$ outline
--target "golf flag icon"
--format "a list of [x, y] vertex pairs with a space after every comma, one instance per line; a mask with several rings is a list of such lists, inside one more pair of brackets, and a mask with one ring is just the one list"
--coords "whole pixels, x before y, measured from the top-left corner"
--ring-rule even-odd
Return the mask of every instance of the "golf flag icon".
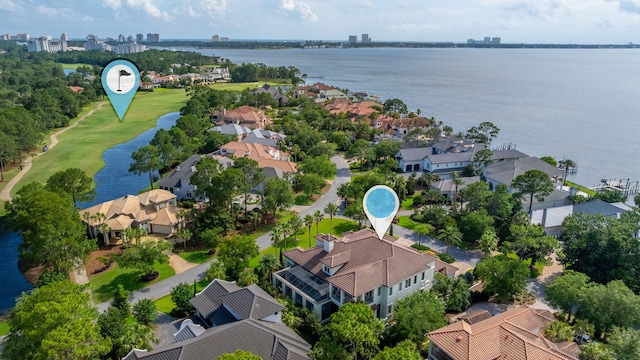
[[105, 67], [102, 73], [102, 82], [103, 88], [107, 95], [119, 119], [122, 120], [138, 89], [140, 84], [140, 73], [136, 66], [132, 63], [126, 60], [117, 59], [111, 62]]

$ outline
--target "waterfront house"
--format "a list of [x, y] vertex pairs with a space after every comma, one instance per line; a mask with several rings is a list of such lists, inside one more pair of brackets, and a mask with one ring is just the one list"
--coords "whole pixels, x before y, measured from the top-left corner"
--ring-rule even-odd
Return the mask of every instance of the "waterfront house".
[[576, 213], [595, 214], [600, 214], [606, 217], [613, 217], [618, 218], [626, 212], [633, 209], [624, 203], [608, 203], [599, 199], [595, 199], [579, 204], [572, 204], [541, 209], [533, 210], [531, 216], [531, 223], [542, 225], [547, 235], [559, 237], [561, 234], [562, 225], [566, 217]]
[[272, 124], [274, 122], [261, 110], [254, 107], [244, 105], [237, 108], [229, 110], [227, 109], [217, 110], [210, 114], [210, 118], [214, 124], [220, 126], [224, 124], [235, 124], [245, 126], [254, 129], [263, 129], [267, 126]]
[[439, 258], [426, 252], [419, 252], [412, 248], [396, 243], [396, 239], [385, 235], [381, 240], [371, 229], [343, 233], [340, 238], [322, 234], [316, 236], [316, 246], [308, 249], [297, 248], [284, 252], [284, 269], [273, 274], [273, 285], [298, 305], [315, 313], [321, 321], [327, 321], [332, 313], [346, 302], [360, 300], [371, 306], [378, 318], [385, 318], [392, 313], [395, 302], [416, 291], [428, 290], [432, 287], [434, 272], [441, 272], [452, 278], [458, 269], [439, 260]]
[[316, 102], [322, 102], [333, 99], [338, 98], [347, 98], [346, 94], [340, 91], [338, 88], [321, 83], [316, 83], [312, 85], [299, 86], [295, 88], [294, 92], [296, 98], [303, 96], [311, 98]]
[[80, 210], [81, 218], [89, 228], [89, 232], [94, 235], [98, 234], [98, 229], [103, 223], [108, 225], [110, 230], [104, 240], [109, 244], [109, 239], [122, 237], [124, 230], [131, 228], [143, 228], [150, 234], [154, 233], [169, 236], [177, 232], [181, 220], [177, 219], [178, 209], [176, 205], [176, 195], [168, 191], [160, 189], [154, 189], [138, 195], [128, 195]]
[[252, 129], [248, 127], [235, 124], [224, 124], [224, 125], [212, 127], [208, 130], [218, 132], [224, 135], [234, 136], [239, 141], [255, 144], [268, 145], [266, 146], [277, 147], [279, 142], [284, 140], [287, 136], [285, 134], [263, 129]]
[[495, 162], [485, 167], [482, 177], [489, 185], [490, 189], [494, 189], [499, 184], [505, 184], [511, 192], [511, 184], [514, 178], [530, 170], [539, 170], [547, 174], [552, 181], [556, 182], [562, 179], [564, 171], [536, 157], [523, 157], [521, 158]]
[[544, 337], [544, 329], [547, 324], [556, 319], [550, 311], [534, 309], [526, 306], [508, 310], [500, 314], [492, 316], [476, 316], [481, 321], [459, 321], [428, 333], [426, 337], [430, 340], [428, 360], [465, 360], [508, 359], [531, 360], [535, 359], [556, 360], [579, 360], [581, 351], [579, 346], [574, 341], [555, 343]]
[[260, 168], [274, 167], [284, 172], [293, 173], [297, 172], [296, 164], [290, 161], [290, 154], [274, 147], [265, 145], [248, 143], [240, 141], [236, 141], [234, 142], [230, 142], [222, 146], [216, 153], [223, 156], [232, 156], [237, 158], [246, 157], [256, 161]]

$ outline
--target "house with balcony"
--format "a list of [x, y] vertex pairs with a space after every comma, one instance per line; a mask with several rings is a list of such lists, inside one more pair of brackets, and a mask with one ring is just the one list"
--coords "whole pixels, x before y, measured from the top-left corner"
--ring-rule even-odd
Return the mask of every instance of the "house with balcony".
[[395, 238], [388, 236], [379, 239], [375, 232], [369, 229], [343, 233], [340, 238], [322, 234], [316, 236], [316, 246], [308, 249], [297, 248], [284, 252], [284, 269], [273, 274], [273, 285], [298, 305], [315, 313], [321, 321], [326, 322], [332, 313], [346, 302], [359, 300], [369, 304], [379, 318], [385, 318], [393, 312], [394, 303], [416, 291], [427, 290], [431, 288], [435, 272], [442, 272], [453, 279], [458, 268], [441, 261], [435, 256], [425, 252], [419, 252], [412, 248], [398, 244]]
[[173, 194], [175, 194], [178, 199], [185, 199], [192, 200], [197, 198], [196, 193], [196, 186], [191, 183], [190, 179], [196, 170], [196, 166], [201, 159], [205, 157], [210, 157], [220, 162], [224, 169], [235, 165], [232, 159], [219, 155], [207, 154], [209, 155], [193, 155], [183, 162], [174, 168], [173, 172], [158, 181], [158, 187], [161, 189], [166, 190]]

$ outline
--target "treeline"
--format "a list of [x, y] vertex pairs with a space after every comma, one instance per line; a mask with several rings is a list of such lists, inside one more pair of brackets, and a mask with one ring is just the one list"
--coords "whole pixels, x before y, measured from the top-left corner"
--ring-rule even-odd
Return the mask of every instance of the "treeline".
[[299, 69], [292, 66], [286, 67], [285, 66], [273, 67], [261, 63], [251, 64], [247, 64], [243, 63], [243, 64], [234, 68], [230, 73], [232, 82], [248, 82], [278, 80], [289, 80], [293, 85], [303, 82]]

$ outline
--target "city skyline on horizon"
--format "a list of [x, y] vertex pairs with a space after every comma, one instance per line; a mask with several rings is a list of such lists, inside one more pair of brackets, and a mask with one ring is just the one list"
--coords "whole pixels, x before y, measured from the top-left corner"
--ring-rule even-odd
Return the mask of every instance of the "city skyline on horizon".
[[353, 0], [348, 2], [331, 0], [272, 0], [268, 1], [246, 0], [186, 0], [178, 5], [167, 0], [106, 0], [53, 2], [34, 0], [24, 3], [13, 0], [0, 0], [0, 12], [6, 20], [0, 28], [2, 34], [28, 33], [30, 37], [51, 36], [55, 38], [62, 32], [69, 34], [69, 39], [82, 39], [91, 34], [104, 38], [152, 33], [160, 33], [161, 39], [209, 39], [216, 34], [234, 41], [252, 40], [261, 41], [348, 41], [349, 35], [369, 34], [372, 42], [425, 42], [462, 43], [470, 39], [482, 39], [486, 37], [500, 37], [503, 44], [624, 44], [640, 42], [640, 3], [635, 0], [479, 0], [464, 4], [451, 3], [445, 0], [395, 0], [386, 2], [373, 0]]

